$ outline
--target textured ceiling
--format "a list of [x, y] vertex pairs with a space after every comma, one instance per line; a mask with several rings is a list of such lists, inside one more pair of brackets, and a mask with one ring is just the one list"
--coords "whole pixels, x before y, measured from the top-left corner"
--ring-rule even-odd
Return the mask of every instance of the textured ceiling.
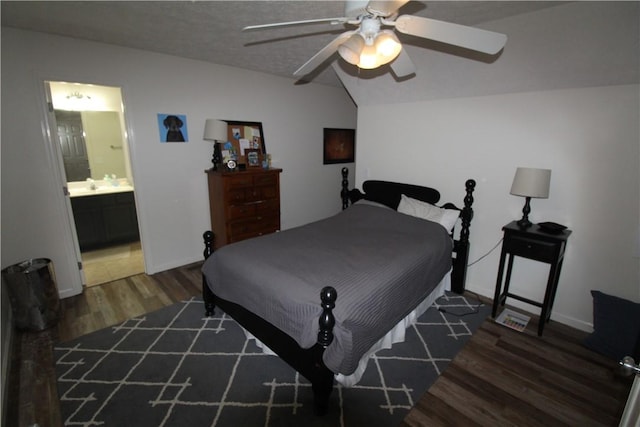
[[[76, 2], [54, 1], [1, 1], [1, 25], [134, 48], [263, 72], [290, 78], [295, 70], [347, 27], [325, 23], [255, 31], [241, 32], [244, 26], [256, 24], [343, 16], [345, 2], [339, 1], [118, 1], [109, 2], [93, 1]], [[411, 1], [400, 10], [400, 14], [411, 14], [471, 26], [558, 5], [560, 2], [516, 1], [511, 2], [489, 1], [445, 1], [425, 2]], [[323, 66], [313, 78], [313, 82], [336, 86], [341, 84], [332, 68]], [[401, 42], [411, 42], [404, 35], [400, 35]]]

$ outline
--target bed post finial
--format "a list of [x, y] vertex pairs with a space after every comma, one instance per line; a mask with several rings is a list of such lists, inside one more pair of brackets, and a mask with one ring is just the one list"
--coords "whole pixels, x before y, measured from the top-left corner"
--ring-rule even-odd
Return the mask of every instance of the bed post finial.
[[[214, 314], [215, 304], [215, 298], [213, 293], [209, 287], [206, 278], [204, 274], [202, 274], [202, 295], [205, 308], [205, 316], [208, 317], [212, 316]], [[209, 258], [212, 255], [213, 251], [214, 233], [211, 231], [206, 231], [203, 235], [204, 242], [205, 248], [203, 253], [205, 260]]]
[[319, 319], [318, 344], [325, 348], [332, 342], [334, 337], [333, 332], [333, 328], [335, 324], [335, 318], [331, 310], [335, 307], [335, 302], [337, 298], [337, 291], [332, 287], [328, 286], [323, 288], [320, 295], [321, 297], [321, 305], [323, 309]]
[[341, 192], [342, 204], [342, 209], [344, 210], [348, 208], [349, 204], [349, 190], [348, 173], [349, 171], [347, 167], [343, 167], [341, 171], [342, 177], [342, 188]]
[[464, 199], [464, 207], [460, 215], [462, 224], [461, 225], [459, 240], [455, 242], [456, 257], [453, 262], [452, 281], [452, 291], [462, 295], [465, 291], [466, 273], [470, 247], [469, 238], [469, 230], [471, 221], [473, 217], [473, 192], [476, 185], [476, 181], [472, 179], [468, 179], [465, 184], [466, 190], [466, 195]]
[[213, 252], [214, 233], [211, 231], [207, 231], [203, 234], [203, 238], [205, 247], [203, 254], [205, 260], [209, 258], [209, 257]]
[[460, 241], [466, 244], [469, 240], [469, 229], [471, 221], [473, 218], [473, 211], [472, 206], [474, 201], [473, 194], [476, 185], [476, 181], [472, 179], [468, 179], [465, 184], [466, 190], [466, 195], [464, 199], [464, 207], [461, 215], [462, 225], [460, 235]]

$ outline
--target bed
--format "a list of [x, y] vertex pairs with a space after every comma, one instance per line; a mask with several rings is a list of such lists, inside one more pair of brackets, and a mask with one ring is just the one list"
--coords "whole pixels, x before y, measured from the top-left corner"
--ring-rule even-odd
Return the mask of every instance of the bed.
[[[348, 190], [348, 169], [342, 168], [342, 212], [314, 223], [224, 246], [213, 252], [214, 233], [210, 231], [204, 233], [203, 297], [207, 315], [212, 315], [216, 305], [238, 322], [263, 349], [274, 352], [311, 382], [314, 395], [314, 408], [317, 414], [325, 414], [335, 379], [346, 385], [353, 384], [363, 371], [368, 357], [378, 349], [402, 339], [403, 329], [448, 288], [460, 294], [464, 291], [475, 180], [466, 180], [464, 206], [460, 209], [450, 202], [436, 208], [440, 195], [437, 190], [428, 187], [384, 181], [365, 181], [362, 190]], [[441, 215], [430, 221], [415, 216], [422, 209], [449, 215], [446, 226]]]

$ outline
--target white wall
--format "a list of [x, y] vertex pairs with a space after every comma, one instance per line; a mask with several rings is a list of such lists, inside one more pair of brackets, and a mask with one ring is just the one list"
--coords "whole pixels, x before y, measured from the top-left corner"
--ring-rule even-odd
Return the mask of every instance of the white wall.
[[[432, 186], [442, 190], [442, 200], [463, 203], [465, 178], [477, 179], [472, 227], [470, 261], [475, 260], [491, 249], [502, 237], [501, 227], [510, 221], [521, 217], [524, 198], [509, 195], [516, 166], [552, 168], [550, 199], [532, 199], [532, 222], [553, 221], [569, 226], [573, 231], [569, 241], [552, 318], [588, 331], [592, 320], [591, 288], [636, 301], [640, 300], [640, 261], [637, 246], [640, 212], [640, 182], [639, 85], [629, 85], [490, 96], [359, 108], [356, 185], [370, 177]], [[512, 279], [512, 291], [541, 301], [549, 265], [517, 258]], [[499, 249], [469, 269], [467, 288], [492, 298], [496, 280]], [[535, 307], [523, 306], [537, 314]]]
[[[405, 46], [417, 67], [416, 77], [398, 84], [387, 73], [370, 79], [347, 75], [341, 67], [335, 68], [358, 106], [357, 186], [370, 176], [433, 186], [443, 190], [443, 200], [462, 202], [466, 178], [477, 179], [475, 216], [471, 229], [471, 262], [479, 258], [501, 241], [503, 225], [522, 216], [523, 198], [508, 195], [517, 166], [552, 168], [550, 199], [532, 199], [532, 221], [555, 221], [573, 228], [551, 318], [588, 331], [592, 322], [591, 288], [640, 302], [640, 208], [639, 63], [640, 9], [637, 2], [604, 2], [570, 2], [533, 12], [483, 24], [481, 27], [508, 35], [507, 45], [497, 60], [485, 62], [409, 43]], [[548, 265], [517, 258], [512, 283], [515, 292], [541, 302], [548, 271]], [[493, 298], [500, 250], [501, 246], [469, 270], [467, 288]], [[536, 307], [508, 300], [531, 312], [540, 313]]]
[[567, 88], [608, 86], [638, 83], [640, 72], [639, 58], [640, 2], [620, 1], [576, 1], [570, 2], [556, 2], [553, 6], [529, 13], [481, 24], [478, 27], [507, 35], [508, 40], [503, 50], [494, 58], [424, 41], [415, 37], [400, 36], [405, 48], [416, 67], [416, 75], [399, 83], [385, 69], [356, 72], [342, 61], [335, 69], [358, 106], [414, 102], [429, 100], [551, 90]]
[[[107, 45], [11, 29], [2, 27], [2, 267], [32, 257], [49, 257], [53, 260], [62, 297], [79, 292], [77, 271], [72, 258], [73, 246], [65, 219], [65, 203], [59, 184], [60, 177], [54, 175], [52, 165], [57, 160], [47, 151], [43, 81], [48, 80], [99, 84], [122, 87], [129, 137], [139, 219], [147, 273], [153, 273], [202, 259], [202, 232], [210, 227], [206, 183], [204, 170], [210, 167], [212, 146], [201, 139], [205, 120], [211, 118], [263, 122], [267, 151], [273, 154], [273, 165], [284, 169], [281, 179], [282, 227], [289, 228], [336, 213], [340, 208], [340, 165], [322, 166], [322, 127], [356, 128], [356, 109], [344, 90], [315, 84], [295, 85], [293, 80], [206, 63]], [[186, 114], [190, 142], [184, 144], [160, 144], [156, 113]]]

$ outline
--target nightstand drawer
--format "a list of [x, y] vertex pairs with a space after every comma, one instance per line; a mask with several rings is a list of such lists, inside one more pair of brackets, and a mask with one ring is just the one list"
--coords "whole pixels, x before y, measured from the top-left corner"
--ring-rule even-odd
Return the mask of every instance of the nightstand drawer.
[[504, 241], [505, 250], [514, 255], [545, 262], [552, 262], [557, 257], [556, 250], [557, 245], [555, 243], [538, 241], [519, 237], [512, 237]]

